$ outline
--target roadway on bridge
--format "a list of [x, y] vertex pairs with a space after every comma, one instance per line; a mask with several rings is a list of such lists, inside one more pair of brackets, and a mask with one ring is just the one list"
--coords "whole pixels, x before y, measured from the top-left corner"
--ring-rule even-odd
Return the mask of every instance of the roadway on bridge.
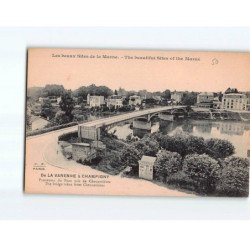
[[[190, 195], [176, 190], [172, 190], [162, 186], [157, 185], [149, 181], [138, 179], [126, 178], [119, 176], [109, 176], [110, 183], [107, 184], [103, 187], [96, 187], [88, 186], [79, 188], [71, 187], [53, 187], [53, 189], [49, 186], [45, 186], [44, 183], [38, 181], [42, 173], [52, 174], [59, 173], [75, 173], [87, 175], [102, 175], [106, 173], [84, 166], [72, 160], [67, 160], [61, 153], [58, 143], [58, 137], [64, 133], [78, 130], [77, 129], [77, 125], [69, 128], [59, 130], [27, 138], [26, 143], [26, 167], [25, 169], [26, 177], [29, 177], [29, 180], [26, 184], [26, 192], [49, 193], [79, 194], [108, 195], [110, 194], [115, 195], [141, 195], [164, 196], [192, 196]], [[93, 121], [87, 122], [84, 124], [93, 124], [90, 126], [93, 126], [107, 121], [107, 117]], [[34, 170], [34, 166], [44, 166], [45, 170], [42, 171]], [[117, 121], [118, 116], [114, 117], [108, 117], [109, 121], [113, 120]], [[133, 118], [132, 113], [120, 115], [121, 116], [126, 116], [130, 115], [129, 117]], [[165, 110], [167, 109], [154, 109], [154, 112]], [[143, 114], [148, 114], [148, 110], [144, 110]]]
[[173, 109], [181, 109], [186, 107], [184, 106], [163, 106], [165, 107], [152, 108], [150, 109], [140, 110], [128, 113], [110, 117], [99, 119], [82, 124], [83, 126], [90, 127], [100, 127], [104, 125], [109, 125], [115, 123], [119, 123], [119, 122], [128, 120], [139, 117], [147, 115], [150, 115], [159, 112], [161, 112]]

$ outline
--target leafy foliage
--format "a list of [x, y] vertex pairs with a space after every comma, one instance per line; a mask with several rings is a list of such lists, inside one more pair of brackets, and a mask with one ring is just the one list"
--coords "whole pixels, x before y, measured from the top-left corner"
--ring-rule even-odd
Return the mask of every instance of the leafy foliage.
[[214, 158], [224, 158], [234, 154], [235, 150], [235, 149], [232, 143], [226, 140], [219, 139], [215, 138], [212, 138], [205, 141], [206, 153], [209, 155]]
[[64, 89], [63, 85], [51, 84], [49, 84], [45, 86], [42, 90], [41, 96], [45, 97], [54, 96], [60, 97], [61, 96], [65, 93], [65, 89]]
[[93, 95], [97, 95], [104, 96], [106, 98], [114, 93], [113, 92], [110, 88], [109, 88], [105, 86], [97, 86], [94, 84], [87, 86], [83, 86], [75, 90], [73, 93], [74, 96], [80, 97], [80, 96], [84, 98], [82, 99], [86, 99], [88, 94]]
[[53, 118], [54, 114], [54, 113], [52, 109], [52, 105], [50, 101], [51, 100], [48, 100], [44, 102], [41, 106], [41, 116], [47, 119], [48, 117], [49, 119]]
[[226, 158], [223, 163], [223, 167], [220, 178], [217, 185], [217, 191], [219, 195], [226, 196], [236, 196], [234, 197], [241, 196], [248, 196], [249, 192], [249, 161], [246, 159], [238, 157], [230, 156], [230, 157]]
[[58, 111], [55, 116], [55, 123], [58, 125], [65, 124], [71, 122], [70, 118], [66, 114], [64, 111]]
[[62, 111], [64, 111], [66, 116], [68, 116], [69, 121], [72, 121], [73, 118], [72, 111], [74, 108], [74, 102], [72, 97], [71, 96], [71, 92], [67, 92], [62, 95], [61, 100], [59, 104], [60, 107]]
[[167, 89], [162, 93], [162, 97], [166, 100], [170, 100], [171, 98], [171, 93], [169, 89]]
[[143, 138], [143, 139], [133, 143], [133, 145], [139, 152], [141, 156], [143, 155], [152, 156], [156, 156], [157, 152], [158, 152], [160, 147], [159, 148], [159, 143], [155, 140], [154, 140], [147, 138]]
[[158, 155], [154, 167], [154, 178], [159, 179], [163, 178], [164, 182], [166, 182], [167, 177], [181, 170], [182, 166], [182, 159], [181, 155], [175, 152], [165, 151], [167, 150], [162, 150]]
[[135, 175], [139, 174], [138, 173], [138, 162], [141, 158], [141, 153], [133, 146], [128, 146], [124, 148], [121, 153], [121, 161], [124, 166], [130, 166], [132, 169]]
[[183, 170], [186, 175], [192, 179], [199, 188], [200, 189], [196, 191], [202, 191], [206, 193], [210, 193], [214, 191], [216, 181], [217, 181], [220, 175], [220, 172], [221, 168], [217, 161], [209, 156], [205, 154], [200, 155], [196, 154], [190, 154], [185, 157], [183, 164]]
[[197, 102], [197, 93], [193, 92], [188, 92], [184, 94], [181, 102], [182, 102], [183, 105], [190, 105], [188, 106], [193, 105]]

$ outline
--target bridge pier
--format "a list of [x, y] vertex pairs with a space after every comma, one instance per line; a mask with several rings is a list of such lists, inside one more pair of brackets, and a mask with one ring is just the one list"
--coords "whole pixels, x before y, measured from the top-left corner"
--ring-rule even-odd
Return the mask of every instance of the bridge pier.
[[151, 130], [151, 128], [152, 124], [150, 120], [149, 119], [149, 122], [147, 118], [135, 118], [133, 121], [133, 128], [137, 129], [150, 130]]
[[167, 121], [174, 121], [174, 117], [175, 119], [174, 114], [166, 113], [160, 113], [159, 116], [160, 120]]
[[100, 140], [101, 135], [100, 134], [100, 128], [92, 127], [82, 126], [78, 126], [78, 137], [81, 139], [88, 139], [96, 141]]

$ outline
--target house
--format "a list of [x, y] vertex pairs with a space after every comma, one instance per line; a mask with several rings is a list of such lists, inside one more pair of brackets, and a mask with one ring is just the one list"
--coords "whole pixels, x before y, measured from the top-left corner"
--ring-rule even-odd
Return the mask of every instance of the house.
[[48, 97], [39, 97], [38, 101], [42, 104], [43, 104], [50, 101], [50, 98]]
[[141, 159], [138, 163], [139, 163], [139, 177], [145, 179], [149, 180], [153, 180], [153, 167], [156, 160], [156, 157], [147, 156], [143, 155]]
[[196, 106], [200, 108], [211, 108], [213, 107], [214, 95], [212, 92], [203, 92], [197, 95], [197, 101]]
[[111, 108], [109, 107], [113, 107], [118, 108], [123, 106], [123, 97], [121, 96], [115, 95], [110, 96], [107, 100], [106, 99], [107, 107]]
[[197, 103], [212, 103], [214, 99], [214, 94], [211, 92], [203, 92], [197, 95]]
[[181, 102], [184, 95], [184, 92], [179, 91], [175, 91], [171, 93], [171, 100], [175, 103], [180, 103]]
[[57, 104], [59, 105], [61, 101], [62, 98], [61, 97], [57, 97], [56, 101], [57, 99]]
[[104, 97], [105, 96], [94, 96], [96, 95], [90, 96], [90, 94], [88, 94], [87, 99], [87, 104], [91, 107], [99, 107], [104, 104], [105, 104]]
[[229, 87], [225, 92], [225, 94], [234, 93], [238, 93], [238, 92], [237, 88], [231, 88]]
[[249, 111], [250, 111], [250, 92], [248, 91], [243, 93], [246, 95], [247, 99], [247, 106], [246, 110]]
[[156, 102], [157, 104], [161, 103], [162, 99], [163, 98], [159, 95], [153, 95], [152, 97]]
[[133, 95], [129, 97], [129, 105], [131, 105], [132, 107], [132, 105], [136, 106], [137, 105], [141, 105], [142, 101], [140, 96], [136, 95]]
[[228, 94], [224, 94], [222, 100], [222, 109], [229, 110], [234, 110], [243, 111], [247, 110], [247, 97], [245, 94], [237, 93], [230, 93]]
[[216, 109], [220, 109], [221, 107], [221, 103], [222, 105], [221, 101], [220, 101], [218, 96], [216, 97], [214, 97], [213, 102], [213, 108]]

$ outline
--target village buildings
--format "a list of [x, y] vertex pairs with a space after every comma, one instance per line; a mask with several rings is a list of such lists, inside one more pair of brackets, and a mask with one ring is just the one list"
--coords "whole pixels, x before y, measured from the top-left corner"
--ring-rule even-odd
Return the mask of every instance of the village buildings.
[[222, 109], [229, 110], [242, 111], [246, 111], [247, 109], [247, 98], [245, 94], [239, 93], [230, 93], [228, 94], [224, 94], [222, 100]]
[[141, 105], [142, 104], [142, 100], [140, 96], [136, 95], [133, 95], [129, 97], [129, 105], [131, 105], [132, 107], [132, 105], [136, 106], [137, 105]]
[[93, 95], [92, 97], [89, 93], [87, 96], [87, 105], [89, 105], [91, 107], [100, 107], [100, 106], [105, 104], [104, 96], [99, 96]]
[[184, 95], [184, 92], [180, 91], [175, 91], [171, 93], [171, 99], [173, 102], [174, 103], [180, 103], [181, 102]]
[[109, 97], [106, 101], [107, 107], [112, 108], [110, 107], [118, 108], [123, 106], [123, 97], [121, 96], [115, 95], [113, 95]]

